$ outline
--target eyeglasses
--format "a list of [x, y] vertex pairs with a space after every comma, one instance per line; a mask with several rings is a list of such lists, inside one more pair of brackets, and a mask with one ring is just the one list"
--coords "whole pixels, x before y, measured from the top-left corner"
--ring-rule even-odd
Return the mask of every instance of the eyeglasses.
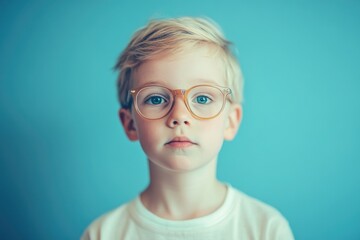
[[220, 114], [224, 107], [227, 99], [231, 92], [231, 88], [206, 85], [200, 85], [194, 86], [186, 90], [184, 89], [177, 89], [173, 90], [162, 86], [154, 85], [150, 85], [141, 88], [129, 90], [134, 100], [134, 105], [137, 113], [146, 119], [153, 120], [160, 119], [166, 116], [172, 109], [174, 105], [176, 96], [182, 96], [186, 107], [193, 117], [197, 119], [205, 120], [214, 118]]

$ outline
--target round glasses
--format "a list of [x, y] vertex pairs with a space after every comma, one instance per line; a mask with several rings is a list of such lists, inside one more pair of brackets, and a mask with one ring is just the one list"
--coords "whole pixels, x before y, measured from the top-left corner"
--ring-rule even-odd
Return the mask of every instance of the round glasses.
[[172, 109], [175, 102], [175, 98], [177, 95], [182, 97], [188, 110], [194, 118], [206, 120], [214, 118], [220, 114], [224, 107], [229, 95], [231, 92], [231, 88], [206, 85], [200, 85], [194, 86], [189, 89], [178, 89], [172, 90], [162, 86], [154, 85], [150, 85], [141, 88], [130, 90], [130, 92], [134, 100], [134, 105], [138, 114], [147, 119], [154, 120], [165, 117]]

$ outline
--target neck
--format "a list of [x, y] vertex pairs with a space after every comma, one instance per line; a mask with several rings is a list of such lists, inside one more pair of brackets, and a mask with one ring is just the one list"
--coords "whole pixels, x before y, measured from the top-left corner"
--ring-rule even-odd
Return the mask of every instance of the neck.
[[148, 187], [141, 195], [141, 199], [145, 207], [156, 215], [163, 218], [175, 220], [182, 220], [195, 218], [207, 215], [219, 208], [225, 199], [226, 191], [226, 187], [216, 179], [216, 161], [212, 161], [207, 165], [199, 169], [188, 172], [177, 172], [166, 170], [156, 165], [149, 161], [150, 177], [151, 181]]

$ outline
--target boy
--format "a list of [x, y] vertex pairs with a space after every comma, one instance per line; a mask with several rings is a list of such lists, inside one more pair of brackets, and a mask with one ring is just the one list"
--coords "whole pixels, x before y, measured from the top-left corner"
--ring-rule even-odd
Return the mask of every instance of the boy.
[[119, 111], [119, 116], [125, 132], [131, 141], [139, 141], [148, 159], [150, 174], [150, 185], [134, 200], [110, 212], [93, 222], [83, 234], [82, 239], [260, 239], [293, 239], [288, 223], [275, 209], [250, 197], [228, 185], [220, 182], [216, 178], [217, 157], [224, 140], [231, 140], [235, 137], [242, 118], [242, 79], [239, 65], [229, 48], [230, 44], [215, 25], [206, 19], [184, 17], [182, 18], [151, 21], [147, 26], [137, 31], [119, 59], [116, 67], [120, 72], [118, 80], [118, 96], [122, 107]]

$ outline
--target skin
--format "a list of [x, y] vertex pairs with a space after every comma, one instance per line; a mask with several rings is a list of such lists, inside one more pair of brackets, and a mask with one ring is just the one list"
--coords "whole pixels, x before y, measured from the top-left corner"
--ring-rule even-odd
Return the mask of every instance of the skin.
[[[123, 127], [129, 139], [133, 141], [140, 141], [142, 147], [148, 158], [150, 174], [150, 184], [141, 195], [141, 201], [147, 209], [156, 215], [167, 219], [178, 220], [191, 219], [207, 215], [219, 208], [225, 199], [227, 187], [216, 179], [216, 173], [217, 157], [221, 149], [224, 140], [232, 140], [235, 136], [241, 121], [242, 110], [240, 105], [228, 102], [220, 115], [210, 120], [203, 120], [195, 119], [187, 109], [182, 98], [178, 96], [175, 100], [175, 104], [171, 112], [163, 118], [155, 120], [148, 120], [142, 117], [134, 110], [120, 109], [119, 114]], [[209, 46], [202, 46], [174, 55], [163, 55], [142, 64], [135, 73], [133, 88], [137, 88], [150, 84], [158, 84], [173, 89], [187, 89], [195, 85], [208, 84], [219, 86], [225, 86], [225, 74], [222, 62], [211, 50]]]

